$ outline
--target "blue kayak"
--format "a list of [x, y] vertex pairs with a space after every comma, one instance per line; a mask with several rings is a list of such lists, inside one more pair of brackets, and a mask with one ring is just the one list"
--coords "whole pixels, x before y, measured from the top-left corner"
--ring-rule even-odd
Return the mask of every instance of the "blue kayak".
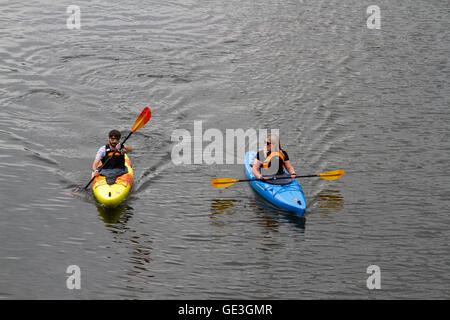
[[[288, 183], [283, 185], [264, 182], [259, 180], [250, 182], [250, 184], [255, 191], [274, 206], [287, 211], [294, 212], [297, 216], [302, 217], [306, 208], [306, 199], [299, 183], [294, 179], [281, 179], [273, 181], [279, 183]], [[246, 153], [244, 167], [248, 179], [256, 179], [252, 172], [252, 165], [257, 152], [253, 151], [249, 151]]]

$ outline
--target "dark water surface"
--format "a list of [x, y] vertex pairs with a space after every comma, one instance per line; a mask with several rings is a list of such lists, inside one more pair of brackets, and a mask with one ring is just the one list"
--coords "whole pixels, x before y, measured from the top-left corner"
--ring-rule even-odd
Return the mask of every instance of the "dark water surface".
[[[81, 10], [81, 30], [69, 30], [66, 25], [68, 3], [41, 1], [1, 1], [0, 58], [0, 299], [302, 299], [448, 299], [450, 295], [449, 225], [450, 200], [449, 20], [448, 1], [311, 1], [307, 0], [211, 1], [76, 1]], [[203, 130], [216, 128], [225, 134], [226, 129], [279, 128], [282, 143], [299, 175], [338, 169], [347, 170], [343, 178], [335, 181], [300, 179], [309, 204], [304, 220], [266, 206], [244, 182], [222, 190], [210, 186], [211, 177], [244, 178], [242, 164], [176, 165], [170, 159], [174, 145], [170, 135], [179, 128], [193, 132], [194, 121], [202, 121]], [[136, 149], [130, 156], [135, 169], [134, 192], [128, 201], [112, 211], [98, 206], [89, 192], [73, 196], [72, 191], [88, 182], [94, 154], [113, 126], [127, 134], [140, 111], [148, 105], [152, 111], [151, 121], [128, 141]], [[366, 8], [374, 3], [381, 8], [381, 30], [368, 30]], [[81, 290], [68, 290], [66, 284], [68, 265], [78, 265], [81, 270]], [[381, 268], [381, 290], [369, 290], [366, 284], [370, 264]]]

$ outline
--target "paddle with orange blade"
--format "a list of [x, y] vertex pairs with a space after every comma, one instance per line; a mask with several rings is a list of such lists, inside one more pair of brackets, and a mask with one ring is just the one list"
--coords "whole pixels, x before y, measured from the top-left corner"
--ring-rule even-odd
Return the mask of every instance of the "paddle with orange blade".
[[151, 116], [151, 110], [147, 107], [145, 107], [139, 116], [136, 120], [131, 130], [131, 131], [121, 144], [122, 147], [124, 144], [132, 134], [142, 128], [149, 120]]
[[[265, 179], [236, 179], [226, 178], [212, 179], [211, 184], [216, 188], [225, 188], [230, 186], [238, 182], [259, 181], [266, 181], [284, 179], [288, 179], [292, 176], [279, 176], [281, 177], [276, 177]], [[343, 170], [333, 170], [335, 171], [330, 171], [322, 173], [311, 175], [295, 176], [295, 178], [300, 178], [319, 177], [326, 180], [335, 180], [340, 178], [344, 175], [345, 171]]]
[[[151, 111], [149, 107], [145, 107], [139, 116], [136, 120], [132, 128], [130, 133], [128, 135], [123, 141], [120, 145], [123, 146], [130, 136], [135, 132], [142, 128], [149, 120], [151, 116]], [[101, 172], [102, 169], [109, 161], [114, 155], [113, 153], [113, 155], [109, 157], [101, 167], [99, 167], [98, 172]], [[87, 189], [93, 180], [95, 179], [95, 174], [84, 188], [85, 189]]]

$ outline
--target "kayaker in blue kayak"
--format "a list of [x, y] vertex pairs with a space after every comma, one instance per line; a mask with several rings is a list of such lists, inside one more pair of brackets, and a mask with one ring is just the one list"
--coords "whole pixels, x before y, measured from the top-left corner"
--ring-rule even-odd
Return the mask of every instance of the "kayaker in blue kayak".
[[[109, 143], [99, 148], [96, 155], [95, 159], [92, 165], [93, 176], [97, 176], [101, 173], [98, 170], [100, 164], [100, 160], [103, 164], [107, 163], [102, 168], [102, 175], [110, 174], [117, 175], [124, 174], [121, 172], [126, 171], [124, 153], [130, 153], [134, 149], [130, 146], [126, 145], [122, 147], [119, 142], [121, 137], [120, 131], [116, 130], [111, 130], [108, 135], [108, 141]], [[111, 159], [106, 163], [106, 160], [111, 157]]]
[[290, 174], [292, 178], [295, 178], [295, 171], [290, 162], [289, 157], [286, 151], [282, 149], [280, 144], [280, 140], [278, 136], [274, 134], [269, 134], [266, 139], [266, 144], [265, 148], [261, 150], [257, 153], [252, 166], [252, 172], [254, 176], [258, 179], [266, 179], [270, 177], [265, 176], [264, 172], [266, 170], [268, 174], [270, 169], [271, 176], [276, 175], [284, 175], [284, 168]]

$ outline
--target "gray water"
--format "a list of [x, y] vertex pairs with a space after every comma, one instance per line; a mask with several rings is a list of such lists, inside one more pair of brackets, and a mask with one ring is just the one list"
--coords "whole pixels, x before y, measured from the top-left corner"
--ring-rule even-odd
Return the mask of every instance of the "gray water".
[[[71, 3], [51, 1], [1, 1], [0, 58], [0, 299], [446, 299], [450, 298], [449, 225], [450, 116], [449, 103], [449, 1], [263, 0], [76, 1], [81, 10], [81, 29], [68, 30], [66, 9]], [[280, 129], [281, 142], [298, 174], [309, 174], [338, 169], [347, 170], [341, 180], [299, 179], [309, 203], [304, 220], [264, 203], [245, 182], [223, 189], [212, 188], [210, 180], [217, 177], [244, 178], [242, 164], [174, 164], [170, 155], [175, 144], [170, 137], [177, 128], [193, 132], [194, 121], [202, 121], [203, 129], [216, 128], [225, 134], [227, 129]], [[107, 132], [114, 127], [127, 133], [145, 105], [153, 111], [149, 123], [128, 140], [135, 149], [130, 155], [135, 171], [134, 191], [128, 200], [115, 210], [106, 210], [96, 203], [90, 192], [72, 193], [89, 181], [91, 164], [97, 148], [106, 142]], [[68, 290], [66, 283], [69, 265], [78, 265], [81, 271], [81, 289]], [[369, 29], [366, 25], [368, 5], [380, 6], [381, 29]], [[370, 264], [380, 266], [381, 289], [369, 290], [366, 283]]]

